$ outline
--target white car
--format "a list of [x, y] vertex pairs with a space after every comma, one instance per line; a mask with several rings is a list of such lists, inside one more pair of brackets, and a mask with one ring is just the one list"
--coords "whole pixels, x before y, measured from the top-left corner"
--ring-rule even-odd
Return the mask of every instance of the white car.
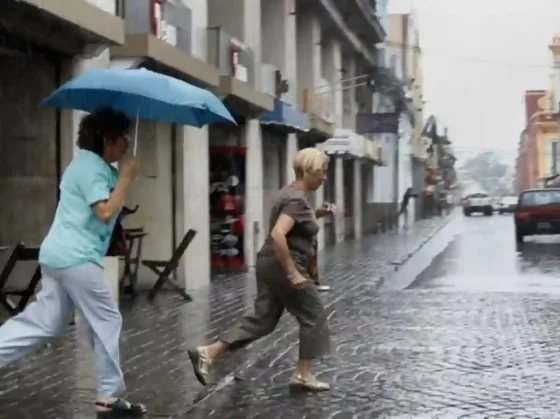
[[518, 203], [518, 197], [505, 197], [501, 199], [499, 211], [498, 209], [499, 214], [510, 213], [514, 213]]
[[481, 213], [487, 216], [492, 216], [494, 211], [491, 198], [487, 194], [483, 193], [473, 193], [465, 197], [463, 201], [463, 212], [465, 216], [469, 216], [474, 213]]

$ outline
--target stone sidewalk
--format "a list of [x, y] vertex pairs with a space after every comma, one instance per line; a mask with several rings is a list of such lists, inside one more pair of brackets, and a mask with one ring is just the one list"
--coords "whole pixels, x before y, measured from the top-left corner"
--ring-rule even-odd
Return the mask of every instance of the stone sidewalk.
[[[237, 406], [235, 396], [230, 393], [238, 380], [249, 386], [247, 377], [261, 377], [263, 373], [284, 379], [294, 358], [294, 350], [297, 346], [297, 324], [287, 315], [275, 332], [243, 350], [229, 356], [227, 361], [215, 364], [214, 385], [204, 389], [195, 381], [186, 351], [188, 347], [214, 339], [236, 318], [246, 311], [251, 310], [255, 289], [251, 274], [215, 278], [210, 286], [194, 293], [194, 302], [186, 304], [174, 295], [162, 294], [154, 304], [147, 303], [143, 297], [130, 304], [122, 304], [124, 322], [122, 344], [123, 367], [132, 399], [144, 401], [150, 406], [150, 417], [187, 417], [247, 418], [259, 413], [239, 410], [239, 416], [231, 410], [232, 404]], [[94, 362], [88, 344], [73, 328], [63, 340], [3, 370], [0, 382], [0, 418], [94, 418], [91, 402], [95, 397]], [[438, 218], [419, 222], [406, 233], [368, 236], [359, 241], [351, 241], [325, 250], [321, 255], [320, 270], [322, 282], [333, 286], [333, 290], [323, 295], [335, 325], [337, 314], [347, 301], [356, 300], [364, 291], [373, 289], [378, 280], [392, 272], [450, 219]], [[285, 403], [293, 403], [284, 393], [285, 382], [277, 384], [280, 397], [274, 405], [277, 410]], [[264, 397], [267, 389], [260, 389], [250, 397]], [[222, 411], [218, 416], [211, 416], [211, 411]], [[361, 346], [355, 341], [357, 351]], [[303, 417], [297, 416], [273, 416], [278, 417]]]

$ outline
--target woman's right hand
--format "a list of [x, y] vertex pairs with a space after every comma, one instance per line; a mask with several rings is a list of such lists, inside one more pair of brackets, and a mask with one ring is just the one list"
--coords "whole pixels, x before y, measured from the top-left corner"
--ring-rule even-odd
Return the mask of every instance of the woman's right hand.
[[312, 285], [312, 281], [304, 276], [298, 271], [296, 271], [288, 276], [292, 286], [297, 289], [302, 289], [307, 287], [308, 286]]
[[138, 167], [135, 158], [131, 158], [121, 163], [121, 168], [122, 166], [121, 172], [122, 176], [127, 177], [127, 178], [132, 180], [137, 176], [138, 172]]

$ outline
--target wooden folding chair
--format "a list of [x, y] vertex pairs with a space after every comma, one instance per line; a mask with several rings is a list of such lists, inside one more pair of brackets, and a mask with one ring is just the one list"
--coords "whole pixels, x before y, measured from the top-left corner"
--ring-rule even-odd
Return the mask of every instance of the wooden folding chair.
[[[38, 261], [39, 248], [27, 248], [24, 244], [20, 243], [14, 247], [4, 267], [0, 273], [0, 304], [5, 307], [12, 316], [17, 314], [23, 311], [31, 298], [35, 293], [35, 291], [41, 279], [41, 273], [40, 266], [37, 267], [29, 283], [24, 289], [9, 291], [3, 291], [13, 270], [18, 262], [29, 261]], [[19, 297], [19, 302], [12, 301], [12, 297]]]
[[165, 283], [169, 284], [173, 289], [176, 292], [188, 302], [192, 301], [192, 297], [188, 294], [170, 277], [171, 273], [177, 268], [180, 260], [197, 233], [195, 230], [189, 229], [182, 240], [174, 251], [172, 257], [167, 261], [145, 260], [141, 263], [158, 275], [158, 279], [149, 294], [148, 299], [149, 301], [153, 301], [160, 290], [161, 290]]
[[135, 288], [137, 283], [139, 270], [141, 262], [143, 242], [143, 238], [149, 234], [144, 231], [143, 227], [134, 228], [124, 229], [124, 235], [123, 239], [126, 244], [126, 248], [124, 250], [124, 255], [120, 257], [124, 262], [124, 267], [123, 274], [120, 279], [120, 293], [130, 295], [134, 298], [136, 296], [136, 292]]

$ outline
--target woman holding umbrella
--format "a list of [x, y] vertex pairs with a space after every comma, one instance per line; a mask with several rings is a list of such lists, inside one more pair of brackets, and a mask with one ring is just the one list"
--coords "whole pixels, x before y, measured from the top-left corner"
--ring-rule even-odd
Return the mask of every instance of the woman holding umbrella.
[[142, 417], [147, 410], [143, 405], [130, 403], [118, 396], [126, 390], [120, 365], [119, 346], [122, 319], [102, 267], [102, 259], [107, 252], [114, 226], [130, 186], [137, 172], [134, 160], [125, 161], [119, 174], [111, 164], [124, 158], [129, 146], [126, 135], [131, 125], [129, 118], [123, 114], [109, 109], [101, 109], [84, 117], [80, 124], [78, 136], [79, 151], [63, 174], [60, 186], [60, 198], [53, 223], [41, 246], [39, 257], [42, 273], [42, 288], [37, 297], [23, 312], [9, 320], [0, 329], [0, 368], [43, 346], [52, 339], [63, 336], [75, 308], [81, 313], [95, 355], [98, 386], [98, 399], [95, 405], [100, 416], [117, 417]]
[[330, 347], [330, 341], [327, 317], [316, 286], [312, 278], [312, 265], [315, 259], [316, 245], [316, 236], [319, 230], [316, 216], [324, 216], [333, 211], [332, 206], [323, 206], [317, 210], [313, 209], [306, 195], [318, 189], [324, 180], [329, 160], [328, 156], [315, 148], [306, 148], [298, 152], [294, 159], [295, 182], [286, 186], [279, 191], [273, 203], [270, 216], [271, 229], [265, 242], [257, 256], [256, 267], [257, 296], [254, 305], [255, 313], [243, 317], [217, 341], [207, 346], [201, 346], [188, 352], [198, 380], [205, 386], [210, 364], [226, 352], [238, 349], [273, 332], [285, 309], [298, 320], [300, 327], [299, 357], [289, 386], [310, 391], [323, 391], [331, 389], [329, 384], [321, 381], [314, 377], [311, 372], [312, 361], [327, 354]]

